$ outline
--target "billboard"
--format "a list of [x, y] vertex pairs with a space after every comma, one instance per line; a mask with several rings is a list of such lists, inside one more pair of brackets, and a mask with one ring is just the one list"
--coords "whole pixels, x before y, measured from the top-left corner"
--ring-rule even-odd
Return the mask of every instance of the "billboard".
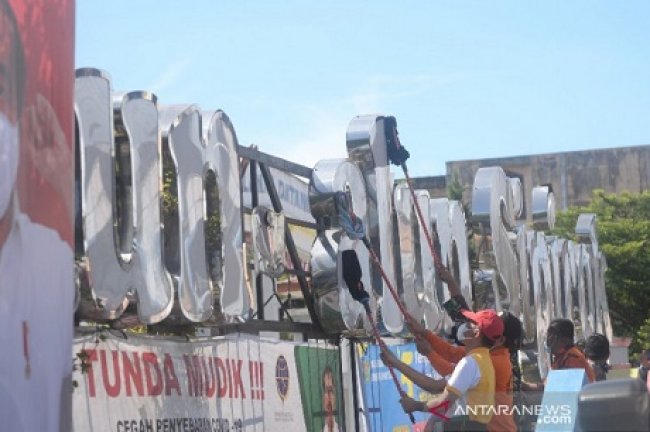
[[184, 341], [157, 337], [89, 334], [75, 339], [74, 350], [76, 357], [73, 398], [74, 408], [74, 431], [164, 431], [169, 430], [224, 431], [322, 431], [330, 417], [335, 425], [342, 424], [340, 383], [338, 350], [329, 345], [312, 346], [240, 335]]
[[52, 2], [44, 1], [0, 0], [0, 347], [0, 417], [3, 431], [57, 431], [70, 429], [71, 351], [74, 295], [72, 242], [73, 238], [72, 208], [73, 194], [73, 135], [74, 2], [67, 0]]
[[[380, 350], [377, 345], [359, 344], [357, 348], [357, 356], [359, 371], [361, 398], [363, 404], [364, 420], [368, 430], [377, 431], [422, 431], [430, 415], [426, 413], [414, 413], [416, 424], [412, 425], [408, 415], [404, 412], [399, 402], [400, 396], [387, 367], [380, 358]], [[414, 343], [393, 344], [388, 346], [396, 357], [416, 370], [435, 379], [442, 378], [432, 367], [428, 359], [418, 353]], [[422, 390], [409, 379], [398, 371], [395, 370], [401, 386], [407, 395], [416, 400], [427, 400], [433, 396]]]

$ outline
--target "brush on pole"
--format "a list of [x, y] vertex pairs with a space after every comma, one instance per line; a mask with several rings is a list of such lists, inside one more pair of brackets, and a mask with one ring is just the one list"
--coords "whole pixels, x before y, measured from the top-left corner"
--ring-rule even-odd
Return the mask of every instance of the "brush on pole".
[[[388, 350], [387, 346], [381, 337], [374, 320], [370, 308], [370, 298], [369, 294], [365, 289], [361, 279], [362, 273], [356, 252], [352, 250], [346, 250], [342, 252], [343, 278], [347, 285], [350, 293], [352, 297], [363, 305], [367, 317], [371, 325], [373, 334], [377, 344], [383, 350]], [[387, 364], [391, 376], [401, 398], [406, 395], [402, 388], [392, 366]], [[412, 413], [409, 413], [410, 422], [415, 425], [415, 419]]]
[[401, 145], [396, 126], [396, 121], [394, 117], [386, 117], [384, 129], [387, 146], [387, 154], [391, 163], [401, 166], [404, 173], [411, 196], [416, 209], [417, 215], [424, 233], [437, 271], [442, 267], [442, 262], [440, 256], [435, 250], [430, 232], [429, 233], [428, 225], [424, 219], [421, 208], [417, 199], [410, 176], [409, 177], [406, 161], [410, 156], [409, 152]]

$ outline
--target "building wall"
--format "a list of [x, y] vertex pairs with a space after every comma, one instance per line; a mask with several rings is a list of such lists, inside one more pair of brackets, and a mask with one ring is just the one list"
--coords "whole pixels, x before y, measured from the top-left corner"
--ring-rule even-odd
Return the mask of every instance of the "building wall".
[[443, 198], [447, 197], [447, 183], [446, 176], [442, 175], [443, 176], [434, 176], [414, 178], [412, 179], [413, 181], [414, 188], [418, 190], [427, 190], [429, 193], [431, 198]]
[[550, 185], [555, 194], [557, 210], [564, 210], [572, 206], [586, 205], [590, 201], [593, 189], [603, 189], [607, 192], [618, 193], [625, 191], [638, 192], [650, 189], [650, 145], [640, 146], [521, 156], [476, 160], [454, 161], [447, 162], [447, 181], [451, 181], [452, 176], [457, 172], [461, 182], [467, 186], [464, 197], [467, 203], [471, 202], [471, 189], [476, 171], [481, 167], [501, 166], [508, 176], [516, 176], [521, 179], [525, 194], [526, 218], [530, 219], [532, 187], [539, 185]]

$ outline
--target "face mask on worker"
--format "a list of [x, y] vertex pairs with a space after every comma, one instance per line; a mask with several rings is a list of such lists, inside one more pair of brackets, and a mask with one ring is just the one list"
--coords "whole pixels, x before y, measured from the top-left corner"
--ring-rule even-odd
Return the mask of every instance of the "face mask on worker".
[[0, 218], [5, 214], [11, 200], [15, 184], [19, 159], [18, 132], [18, 127], [12, 124], [4, 114], [0, 112]]
[[456, 339], [461, 343], [465, 341], [466, 337], [466, 332], [471, 329], [471, 328], [467, 322], [464, 322], [458, 327], [456, 335]]

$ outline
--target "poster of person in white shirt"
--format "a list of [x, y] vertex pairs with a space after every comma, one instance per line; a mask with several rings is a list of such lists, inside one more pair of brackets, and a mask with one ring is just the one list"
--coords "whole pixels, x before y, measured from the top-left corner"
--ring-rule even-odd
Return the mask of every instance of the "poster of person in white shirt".
[[73, 280], [73, 238], [72, 207], [74, 158], [72, 150], [74, 118], [73, 109], [74, 51], [74, 4], [72, 0], [49, 2], [45, 0], [0, 0], [0, 430], [16, 432], [29, 431], [70, 431], [74, 285]]
[[343, 404], [341, 386], [341, 376], [339, 362], [339, 351], [332, 346], [325, 344], [319, 344], [308, 346], [295, 346], [295, 352], [296, 364], [304, 417], [307, 430], [319, 432], [338, 432], [343, 429]]

